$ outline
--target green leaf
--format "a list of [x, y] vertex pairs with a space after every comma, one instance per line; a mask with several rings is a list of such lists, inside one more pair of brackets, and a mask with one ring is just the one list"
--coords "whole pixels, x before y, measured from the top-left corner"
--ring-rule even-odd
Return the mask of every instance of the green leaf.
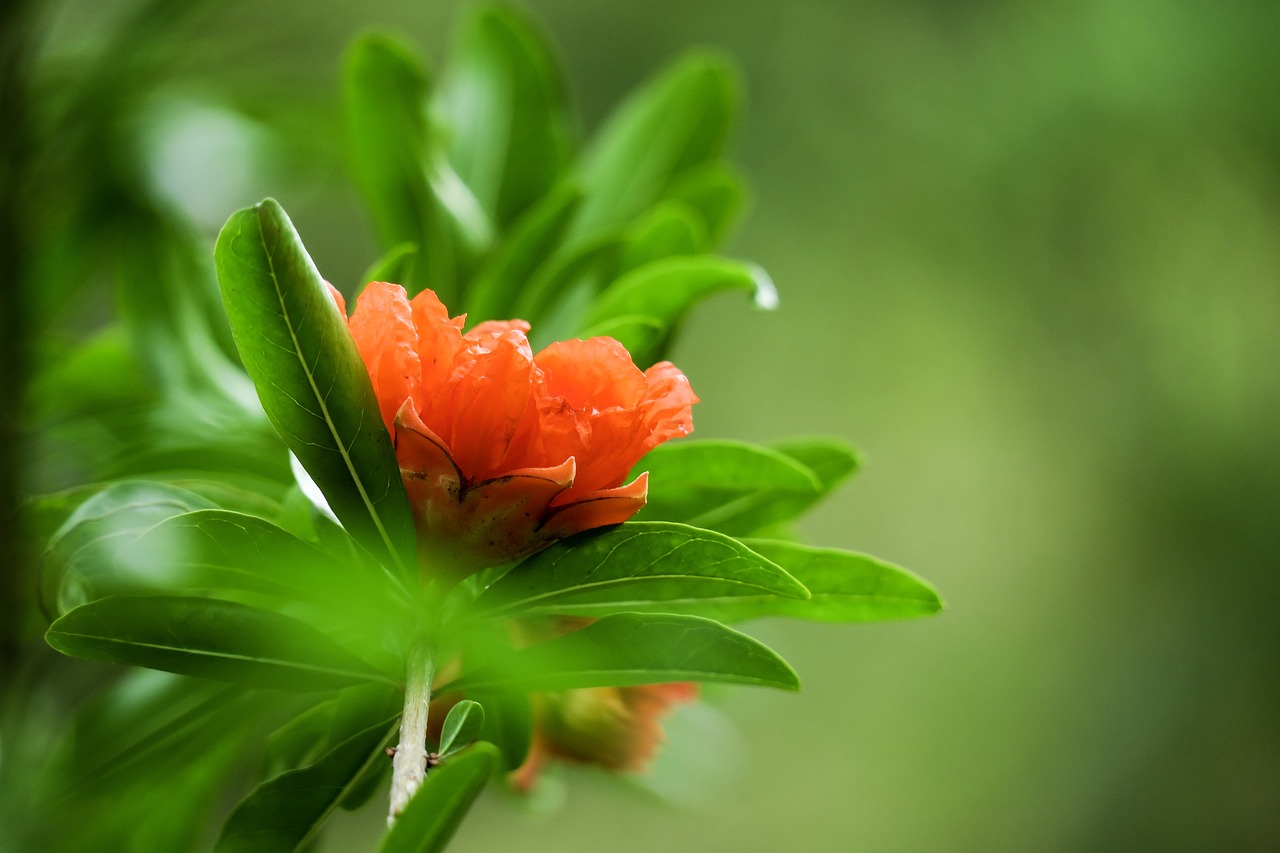
[[393, 721], [387, 720], [362, 731], [335, 746], [310, 766], [282, 774], [259, 785], [235, 809], [228, 818], [214, 848], [216, 853], [272, 853], [301, 850], [313, 839], [323, 823], [371, 764], [388, 761], [383, 751], [396, 731]]
[[722, 682], [799, 689], [798, 678], [792, 669], [775, 653], [757, 641], [719, 623], [695, 616], [663, 614], [622, 613], [605, 616], [582, 628], [512, 655], [503, 665], [462, 677], [445, 690], [482, 691], [494, 687], [546, 691], [608, 686], [624, 686], [681, 681]]
[[695, 211], [688, 205], [679, 201], [665, 201], [660, 203], [630, 229], [617, 272], [619, 276], [656, 261], [670, 257], [693, 255], [708, 251], [711, 247], [706, 228]]
[[347, 53], [344, 75], [344, 96], [351, 163], [355, 181], [371, 211], [382, 245], [388, 249], [406, 243], [417, 246], [422, 269], [411, 263], [410, 274], [403, 282], [412, 292], [435, 281], [443, 271], [433, 260], [439, 249], [448, 247], [440, 238], [440, 224], [434, 220], [435, 205], [424, 166], [429, 135], [426, 101], [429, 83], [425, 70], [408, 47], [392, 37], [371, 33], [356, 39]]
[[821, 483], [823, 494], [829, 493], [833, 488], [858, 471], [861, 466], [861, 460], [856, 451], [847, 444], [836, 439], [821, 437], [796, 437], [772, 442], [769, 446], [793, 459], [808, 468]]
[[798, 496], [803, 499], [816, 499], [823, 488], [811, 471], [785, 454], [770, 448], [730, 440], [695, 440], [670, 443], [653, 450], [638, 463], [632, 474], [649, 471], [650, 501], [642, 511], [644, 520], [667, 520], [716, 529], [731, 526], [741, 516], [758, 506], [769, 504], [786, 496]]
[[459, 32], [449, 66], [442, 80], [440, 95], [451, 133], [447, 151], [460, 177], [472, 190], [482, 205], [501, 226], [511, 222], [547, 192], [561, 175], [571, 155], [572, 137], [564, 79], [555, 54], [530, 19], [510, 7], [484, 7], [469, 17]]
[[502, 769], [509, 772], [515, 770], [524, 764], [531, 748], [533, 727], [532, 706], [529, 694], [522, 691], [489, 690], [484, 692], [472, 691], [469, 695], [473, 696], [485, 710], [483, 725], [477, 736], [478, 740], [489, 742], [495, 745], [499, 751]]
[[634, 604], [765, 593], [804, 599], [806, 589], [780, 568], [729, 537], [714, 532], [676, 524], [657, 522], [635, 522], [582, 534], [563, 541], [524, 560], [487, 589], [477, 600], [477, 606], [503, 613], [593, 613], [626, 610]]
[[157, 581], [156, 573], [172, 578], [167, 566], [148, 563], [138, 571], [128, 571], [147, 556], [134, 550], [132, 544], [141, 533], [167, 518], [193, 510], [212, 508], [212, 504], [194, 493], [165, 484], [143, 481], [126, 481], [111, 485], [81, 503], [66, 519], [51, 540], [41, 562], [42, 599], [49, 611], [60, 614], [96, 598], [131, 591]]
[[588, 236], [631, 219], [656, 203], [677, 175], [717, 159], [723, 151], [736, 115], [739, 97], [737, 78], [726, 61], [715, 55], [693, 55], [683, 59], [627, 99], [612, 116], [583, 157], [582, 174], [588, 197], [575, 228], [576, 234]]
[[278, 729], [268, 738], [265, 749], [266, 775], [270, 777], [295, 769], [316, 759], [326, 744], [325, 737], [332, 723], [336, 701], [328, 700], [319, 703], [303, 711]]
[[306, 691], [332, 689], [384, 678], [378, 672], [313, 628], [290, 617], [236, 603], [214, 599], [167, 596], [122, 596], [98, 600], [76, 608], [52, 623], [45, 637], [52, 648], [69, 655], [269, 688]]
[[696, 211], [708, 235], [712, 246], [718, 245], [725, 239], [746, 204], [747, 192], [745, 181], [731, 165], [725, 162], [717, 162], [685, 173], [672, 183], [664, 195], [667, 199], [684, 203]]
[[803, 546], [788, 542], [764, 540], [744, 540], [752, 549], [783, 566], [810, 589], [811, 599], [798, 601], [769, 596], [753, 596], [678, 603], [672, 606], [640, 606], [639, 610], [650, 609], [695, 614], [727, 623], [768, 616], [784, 617], [824, 622], [862, 622], [910, 618], [934, 614], [944, 606], [933, 587], [907, 570], [864, 554]]
[[472, 323], [488, 319], [505, 319], [510, 317], [518, 298], [537, 270], [553, 253], [563, 237], [582, 199], [581, 191], [574, 185], [564, 185], [544, 198], [515, 222], [510, 231], [485, 260], [466, 290], [469, 319]]
[[[596, 283], [614, 266], [622, 245], [621, 235], [609, 233], [570, 249], [559, 251], [539, 265], [524, 287], [520, 291], [511, 314], [526, 320], [533, 325], [535, 335], [541, 337], [546, 333], [544, 319], [554, 317], [557, 310], [586, 283], [590, 294], [597, 290]], [[557, 339], [555, 335], [545, 342]]]
[[[757, 305], [769, 309], [776, 307], [777, 295], [772, 283], [761, 269], [755, 265], [711, 256], [693, 256], [668, 258], [647, 264], [622, 276], [599, 295], [591, 306], [583, 325], [590, 327], [618, 317], [637, 315], [650, 317], [672, 330], [695, 303], [717, 293], [737, 290], [754, 294]], [[638, 362], [652, 360], [654, 353], [633, 354]]]
[[452, 707], [448, 713], [442, 727], [438, 751], [441, 756], [446, 756], [463, 748], [474, 740], [483, 727], [485, 715], [483, 707], [474, 700], [464, 699]]
[[[583, 330], [578, 337], [585, 339], [596, 336], [607, 336], [618, 340], [631, 354], [658, 352], [667, 335], [667, 329], [663, 324], [653, 318], [640, 315], [624, 315], [600, 323]], [[642, 360], [638, 366], [645, 366]]]
[[498, 755], [496, 748], [491, 744], [479, 743], [457, 755], [429, 772], [424, 781], [385, 837], [380, 848], [381, 853], [434, 853], [445, 848], [468, 811], [489, 780], [497, 763]]
[[416, 563], [415, 536], [411, 514], [388, 433], [382, 423], [369, 376], [343, 319], [287, 216], [276, 202], [270, 199], [232, 215], [219, 236], [215, 252], [219, 280], [237, 347], [271, 422], [321, 490], [345, 527], [374, 553], [392, 561], [408, 574]]
[[357, 285], [355, 296], [370, 282], [379, 281], [394, 283], [402, 283], [410, 280], [419, 251], [417, 245], [411, 242], [402, 242], [391, 247], [368, 268], [364, 272]]

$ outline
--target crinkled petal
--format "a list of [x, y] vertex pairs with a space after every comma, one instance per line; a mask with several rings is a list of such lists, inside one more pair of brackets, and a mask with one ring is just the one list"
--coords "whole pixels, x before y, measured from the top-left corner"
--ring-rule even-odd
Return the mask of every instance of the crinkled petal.
[[510, 331], [518, 331], [527, 335], [531, 328], [530, 324], [522, 320], [517, 319], [506, 321], [490, 320], [479, 323], [473, 329], [466, 333], [466, 337], [472, 339], [478, 339], [492, 335], [500, 335]]
[[349, 328], [362, 359], [367, 366], [384, 423], [391, 430], [395, 416], [404, 401], [410, 397], [421, 397], [418, 341], [408, 299], [402, 286], [381, 282], [371, 282], [357, 298], [355, 311], [349, 321]]
[[642, 443], [642, 454], [672, 438], [688, 435], [693, 431], [692, 406], [700, 400], [692, 389], [686, 376], [673, 363], [664, 361], [650, 367], [645, 373], [648, 386], [641, 407], [643, 412], [645, 437]]
[[450, 448], [460, 469], [472, 480], [489, 479], [513, 467], [508, 462], [508, 448], [528, 409], [533, 385], [533, 357], [526, 336], [518, 330], [510, 330], [467, 347], [464, 362], [455, 368], [453, 396], [450, 401]]
[[449, 319], [448, 311], [432, 291], [423, 289], [411, 302], [412, 322], [417, 331], [417, 352], [420, 364], [420, 379], [423, 392], [419, 398], [420, 414], [424, 422], [448, 443], [452, 441], [449, 404], [454, 390], [455, 363], [466, 346], [461, 331], [464, 317]]

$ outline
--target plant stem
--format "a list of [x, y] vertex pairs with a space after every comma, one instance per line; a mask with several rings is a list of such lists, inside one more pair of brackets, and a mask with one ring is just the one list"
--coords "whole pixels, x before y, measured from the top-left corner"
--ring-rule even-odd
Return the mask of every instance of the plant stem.
[[434, 675], [434, 664], [430, 650], [425, 643], [418, 642], [411, 649], [407, 660], [405, 701], [400, 730], [400, 739], [393, 758], [393, 775], [388, 822], [389, 827], [404, 809], [424, 779], [427, 769], [427, 749], [426, 742], [432, 682]]

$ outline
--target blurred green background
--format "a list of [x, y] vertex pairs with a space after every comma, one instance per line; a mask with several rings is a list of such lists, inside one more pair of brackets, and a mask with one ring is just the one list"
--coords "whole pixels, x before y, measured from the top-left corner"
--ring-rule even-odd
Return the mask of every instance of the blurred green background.
[[[837, 434], [866, 453], [867, 469], [804, 524], [811, 541], [868, 552], [910, 567], [940, 586], [949, 610], [928, 621], [857, 626], [762, 622], [751, 629], [800, 670], [803, 694], [724, 690], [673, 720], [667, 753], [644, 785], [583, 771], [564, 774], [562, 810], [490, 792], [457, 836], [457, 851], [599, 849], [618, 851], [1276, 849], [1280, 846], [1280, 443], [1280, 3], [1176, 0], [1070, 0], [1061, 3], [658, 0], [643, 4], [528, 0], [562, 52], [587, 134], [625, 92], [689, 46], [716, 45], [736, 58], [749, 94], [735, 155], [754, 185], [754, 206], [729, 250], [770, 270], [783, 298], [773, 315], [728, 297], [698, 309], [674, 355], [705, 402], [696, 411], [699, 436], [767, 440], [800, 433]], [[347, 40], [371, 24], [401, 31], [438, 64], [460, 4], [390, 0], [183, 4], [70, 1], [30, 5], [39, 39], [33, 61], [48, 81], [77, 63], [100, 63], [103, 86], [131, 90], [126, 109], [82, 126], [38, 127], [28, 144], [67, 183], [125, 172], [184, 212], [208, 241], [231, 210], [271, 194], [288, 209], [324, 275], [349, 289], [376, 253], [371, 229], [343, 166], [338, 70]], [[27, 492], [75, 483], [55, 447], [36, 445], [18, 473]], [[81, 295], [60, 329], [90, 329], [109, 302], [106, 281]], [[335, 826], [326, 849], [350, 850], [381, 821], [376, 809]], [[139, 30], [141, 47], [102, 52], [127, 27]], [[22, 213], [45, 225], [68, 214], [50, 206]], [[27, 355], [38, 367], [42, 329], [29, 327]], [[96, 137], [136, 146], [122, 155]]]

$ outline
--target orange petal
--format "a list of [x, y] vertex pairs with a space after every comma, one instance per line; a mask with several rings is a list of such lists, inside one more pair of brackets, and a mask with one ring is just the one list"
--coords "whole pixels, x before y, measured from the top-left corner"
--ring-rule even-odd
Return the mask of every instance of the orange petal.
[[490, 320], [479, 323], [473, 329], [466, 333], [465, 338], [477, 339], [496, 334], [501, 334], [512, 330], [527, 334], [531, 329], [530, 323], [522, 320], [516, 319], [507, 321]]
[[430, 480], [445, 486], [453, 493], [455, 502], [459, 499], [463, 477], [453, 461], [446, 444], [425, 425], [417, 414], [413, 398], [405, 401], [395, 418], [395, 450], [398, 463], [408, 488], [411, 480]]
[[361, 293], [357, 300], [355, 311], [349, 321], [350, 330], [362, 359], [368, 369], [383, 420], [389, 430], [393, 431], [393, 421], [403, 402], [410, 397], [420, 397], [421, 372], [417, 350], [418, 342], [407, 297], [402, 286], [382, 282], [371, 282]]
[[649, 368], [645, 374], [648, 384], [644, 401], [641, 405], [644, 415], [644, 430], [647, 435], [643, 441], [642, 454], [671, 438], [687, 435], [693, 431], [692, 406], [700, 400], [692, 389], [686, 376], [670, 362], [661, 362]]
[[463, 358], [469, 360], [455, 369], [455, 386], [449, 403], [450, 413], [447, 439], [454, 459], [464, 474], [473, 479], [488, 479], [511, 467], [506, 461], [510, 444], [528, 409], [533, 385], [533, 357], [526, 336], [518, 330], [511, 330], [467, 345]]
[[447, 309], [431, 290], [423, 290], [412, 299], [411, 306], [412, 322], [417, 332], [417, 352], [420, 364], [422, 394], [419, 398], [419, 411], [424, 421], [447, 443], [452, 439], [449, 429], [450, 408], [449, 403], [455, 384], [455, 363], [466, 346], [461, 333], [463, 318], [449, 318]]
[[646, 471], [630, 484], [618, 488], [593, 492], [555, 510], [544, 526], [544, 533], [551, 538], [561, 538], [590, 529], [624, 522], [637, 513], [646, 503], [648, 475]]

